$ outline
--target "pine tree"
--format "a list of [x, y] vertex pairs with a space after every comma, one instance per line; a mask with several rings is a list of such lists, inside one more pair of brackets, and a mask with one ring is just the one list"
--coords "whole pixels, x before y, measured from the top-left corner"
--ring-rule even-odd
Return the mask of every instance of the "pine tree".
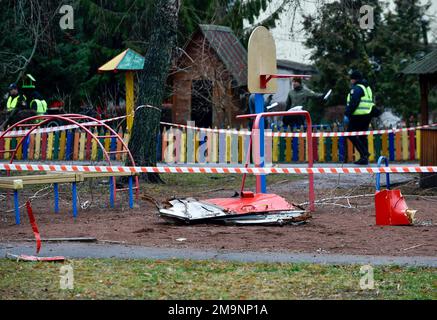
[[180, 34], [179, 39], [179, 44], [183, 45], [184, 43], [196, 29], [199, 24], [209, 24], [224, 25], [230, 27], [245, 46], [251, 31], [251, 30], [244, 30], [244, 20], [246, 20], [252, 25], [252, 29], [259, 25], [262, 25], [268, 28], [273, 28], [278, 20], [281, 12], [287, 9], [291, 5], [299, 3], [299, 0], [282, 0], [277, 7], [277, 9], [259, 24], [254, 24], [254, 22], [267, 7], [277, 1], [269, 0], [249, 0], [245, 1], [237, 0], [184, 0], [181, 5], [179, 25]]

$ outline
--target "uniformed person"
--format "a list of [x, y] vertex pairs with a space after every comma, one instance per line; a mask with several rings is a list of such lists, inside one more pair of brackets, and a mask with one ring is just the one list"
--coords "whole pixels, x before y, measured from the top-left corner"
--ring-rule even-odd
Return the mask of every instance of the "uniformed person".
[[[373, 93], [367, 81], [365, 80], [360, 72], [355, 70], [355, 71], [350, 72], [350, 81], [352, 85], [350, 92], [347, 97], [347, 103], [345, 113], [344, 121], [347, 126], [347, 131], [351, 132], [354, 131], [368, 131], [372, 116], [372, 110], [374, 106]], [[350, 136], [349, 138], [360, 155], [360, 159], [354, 163], [358, 165], [367, 165], [369, 156], [367, 139], [367, 135], [363, 135], [361, 136]]]
[[25, 108], [26, 106], [26, 97], [20, 93], [17, 84], [13, 83], [9, 85], [9, 95], [7, 100], [6, 107], [8, 113], [11, 113], [19, 108]]
[[43, 115], [47, 113], [47, 103], [43, 98], [39, 92], [35, 91], [32, 94], [32, 99], [30, 103], [30, 108], [36, 112], [38, 116], [39, 115]]

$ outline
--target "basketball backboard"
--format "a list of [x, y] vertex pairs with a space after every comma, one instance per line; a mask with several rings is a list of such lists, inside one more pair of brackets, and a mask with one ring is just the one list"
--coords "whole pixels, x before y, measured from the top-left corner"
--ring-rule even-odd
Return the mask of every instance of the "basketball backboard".
[[248, 46], [248, 90], [252, 93], [275, 93], [277, 90], [277, 86], [276, 79], [271, 79], [263, 89], [260, 85], [260, 75], [272, 75], [277, 73], [276, 50], [275, 42], [271, 34], [268, 29], [260, 25], [259, 27], [255, 28], [249, 39]]

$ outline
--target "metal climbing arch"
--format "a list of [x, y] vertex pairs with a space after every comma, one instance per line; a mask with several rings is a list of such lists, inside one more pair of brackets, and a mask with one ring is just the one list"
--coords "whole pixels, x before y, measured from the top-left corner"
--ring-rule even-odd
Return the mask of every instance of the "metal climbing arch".
[[[57, 128], [44, 128], [44, 126], [52, 121], [56, 121], [74, 126], [72, 128], [78, 128], [82, 130], [91, 137], [95, 141], [102, 151], [103, 155], [109, 166], [111, 166], [111, 155], [119, 153], [124, 154], [127, 156], [131, 166], [135, 166], [135, 161], [127, 145], [114, 129], [113, 129], [103, 121], [89, 116], [78, 114], [63, 114], [61, 115], [43, 115], [33, 116], [22, 120], [12, 125], [0, 134], [0, 140], [7, 138], [19, 138], [19, 140], [15, 147], [8, 150], [0, 150], [0, 154], [11, 153], [10, 162], [12, 164], [15, 158], [17, 152], [29, 136], [37, 130], [40, 131], [57, 131]], [[101, 138], [114, 138], [121, 143], [123, 149], [115, 151], [107, 151], [100, 141]], [[101, 136], [94, 134], [92, 130], [94, 128], [102, 128], [108, 130], [110, 135]], [[139, 181], [138, 177], [135, 177], [135, 186], [137, 197], [139, 193]], [[117, 190], [118, 189], [114, 188], [114, 197]]]

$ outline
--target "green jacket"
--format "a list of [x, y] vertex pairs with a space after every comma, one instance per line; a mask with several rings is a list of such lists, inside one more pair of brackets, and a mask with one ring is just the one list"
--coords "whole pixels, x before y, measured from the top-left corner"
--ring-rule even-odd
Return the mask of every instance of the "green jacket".
[[288, 94], [286, 104], [286, 110], [298, 106], [302, 106], [304, 110], [306, 109], [308, 102], [309, 98], [321, 98], [323, 95], [323, 93], [317, 93], [308, 88], [304, 86], [300, 86], [300, 87], [295, 89], [291, 89]]

